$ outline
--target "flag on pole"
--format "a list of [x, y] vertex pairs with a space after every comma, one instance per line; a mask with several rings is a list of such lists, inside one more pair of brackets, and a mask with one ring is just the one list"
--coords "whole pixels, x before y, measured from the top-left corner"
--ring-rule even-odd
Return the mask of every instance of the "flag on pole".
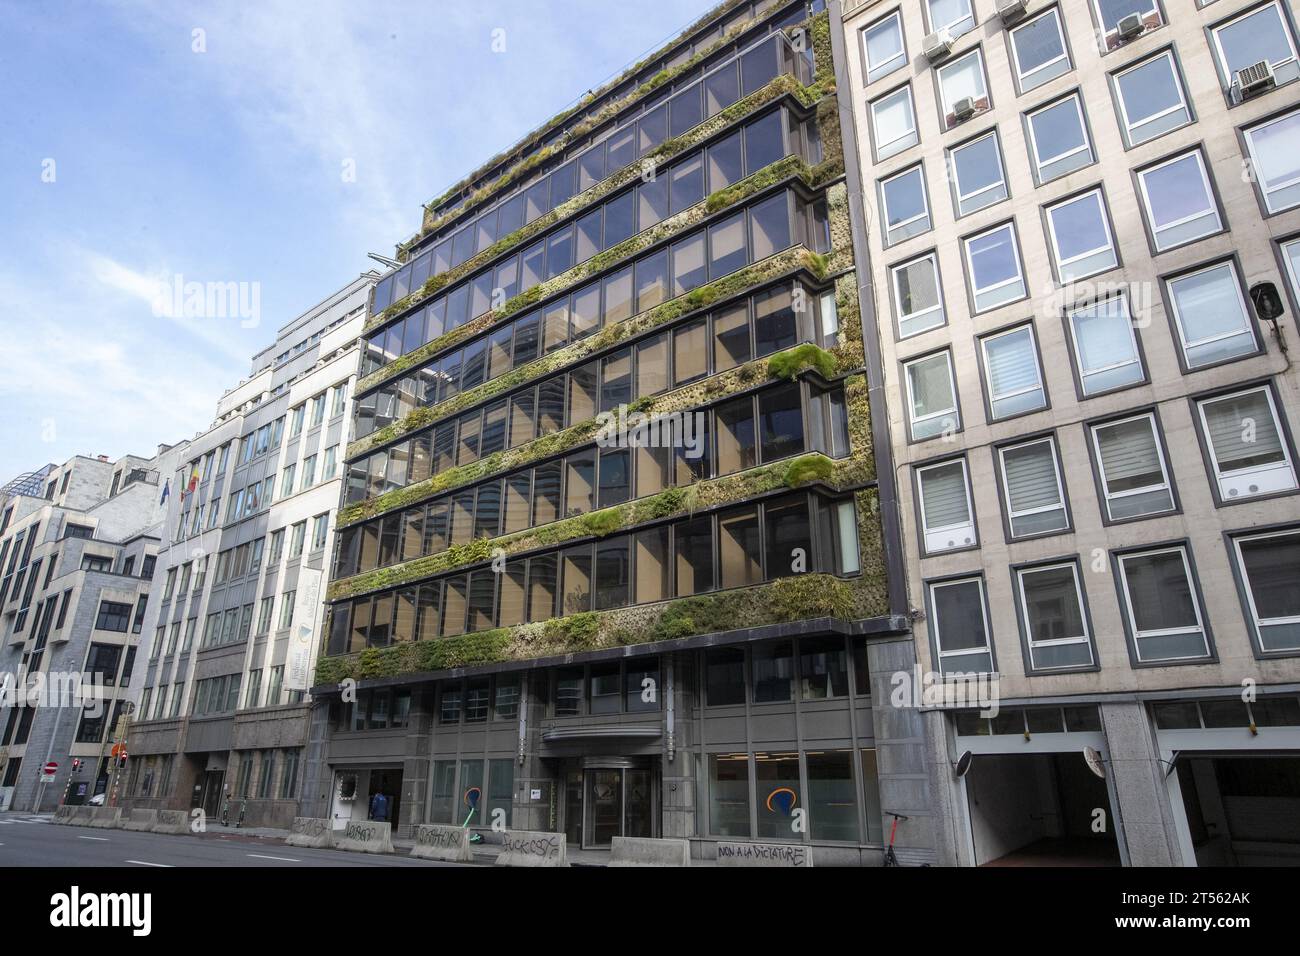
[[183, 492], [183, 498], [194, 492], [199, 482], [199, 472], [197, 463], [194, 464], [187, 486]]
[[168, 478], [165, 482], [164, 488], [161, 495], [160, 506], [166, 503], [170, 490], [170, 481]]

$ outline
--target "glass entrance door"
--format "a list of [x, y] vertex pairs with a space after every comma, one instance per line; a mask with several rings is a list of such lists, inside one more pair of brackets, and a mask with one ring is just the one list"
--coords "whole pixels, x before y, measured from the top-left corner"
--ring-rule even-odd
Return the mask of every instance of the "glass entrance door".
[[[566, 830], [570, 841], [575, 843], [576, 820], [582, 820], [581, 846], [585, 848], [603, 848], [611, 846], [613, 836], [648, 837], [654, 836], [654, 773], [648, 769], [590, 768], [582, 772], [581, 790], [576, 785], [576, 773], [569, 774], [568, 798], [566, 802]], [[580, 798], [582, 808], [575, 806]]]

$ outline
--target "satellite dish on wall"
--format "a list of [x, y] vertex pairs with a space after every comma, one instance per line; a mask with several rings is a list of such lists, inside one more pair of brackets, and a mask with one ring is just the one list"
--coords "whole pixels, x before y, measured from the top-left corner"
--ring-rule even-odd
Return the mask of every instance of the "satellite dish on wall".
[[954, 771], [955, 777], [959, 779], [965, 776], [972, 764], [973, 756], [971, 751], [967, 750], [960, 755], [954, 765]]
[[1099, 752], [1093, 746], [1085, 746], [1083, 750], [1083, 757], [1089, 768], [1094, 775], [1101, 779], [1106, 779], [1106, 773], [1103, 760]]

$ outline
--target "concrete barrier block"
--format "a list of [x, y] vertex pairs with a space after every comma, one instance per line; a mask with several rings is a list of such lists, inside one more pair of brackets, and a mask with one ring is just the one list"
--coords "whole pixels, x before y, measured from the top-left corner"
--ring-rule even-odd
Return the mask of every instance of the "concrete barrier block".
[[71, 805], [62, 805], [57, 807], [53, 817], [53, 822], [57, 824], [70, 825], [74, 812], [77, 808]]
[[343, 830], [333, 834], [333, 848], [357, 852], [380, 853], [394, 853], [391, 837], [391, 825], [387, 822], [365, 821], [349, 821]]
[[660, 839], [617, 837], [612, 838], [612, 850], [610, 866], [621, 867], [647, 866], [652, 867], [682, 867], [690, 865], [690, 852], [689, 841], [682, 839]]
[[90, 818], [86, 825], [93, 828], [121, 828], [121, 807], [96, 807], [91, 809]]
[[69, 825], [76, 826], [89, 826], [92, 818], [92, 813], [95, 808], [87, 805], [81, 805], [73, 808], [73, 812], [67, 821]]
[[121, 825], [122, 829], [130, 831], [152, 832], [157, 824], [158, 813], [157, 809], [134, 809], [122, 818]]
[[186, 811], [161, 809], [157, 811], [156, 822], [151, 832], [165, 834], [180, 835], [190, 833], [190, 818]]
[[285, 841], [286, 845], [307, 848], [328, 848], [332, 846], [332, 820], [324, 818], [295, 817], [290, 828], [290, 833]]
[[473, 859], [472, 847], [469, 842], [470, 831], [464, 828], [446, 825], [418, 825], [414, 831], [415, 843], [411, 851], [412, 857], [450, 862], [470, 863]]
[[529, 831], [507, 831], [502, 844], [502, 851], [496, 860], [496, 865], [530, 867], [568, 867], [565, 835], [560, 833]]
[[812, 851], [810, 847], [796, 845], [732, 842], [718, 842], [717, 847], [717, 865], [731, 867], [811, 867], [813, 863]]

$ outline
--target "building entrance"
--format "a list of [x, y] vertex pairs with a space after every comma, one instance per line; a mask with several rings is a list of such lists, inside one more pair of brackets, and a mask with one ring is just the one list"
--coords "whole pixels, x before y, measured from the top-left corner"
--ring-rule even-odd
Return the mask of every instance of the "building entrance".
[[580, 761], [566, 761], [564, 771], [565, 792], [564, 827], [568, 843], [585, 848], [609, 848], [615, 836], [638, 837], [654, 837], [658, 829], [657, 773], [644, 759], [612, 758], [585, 758]]

